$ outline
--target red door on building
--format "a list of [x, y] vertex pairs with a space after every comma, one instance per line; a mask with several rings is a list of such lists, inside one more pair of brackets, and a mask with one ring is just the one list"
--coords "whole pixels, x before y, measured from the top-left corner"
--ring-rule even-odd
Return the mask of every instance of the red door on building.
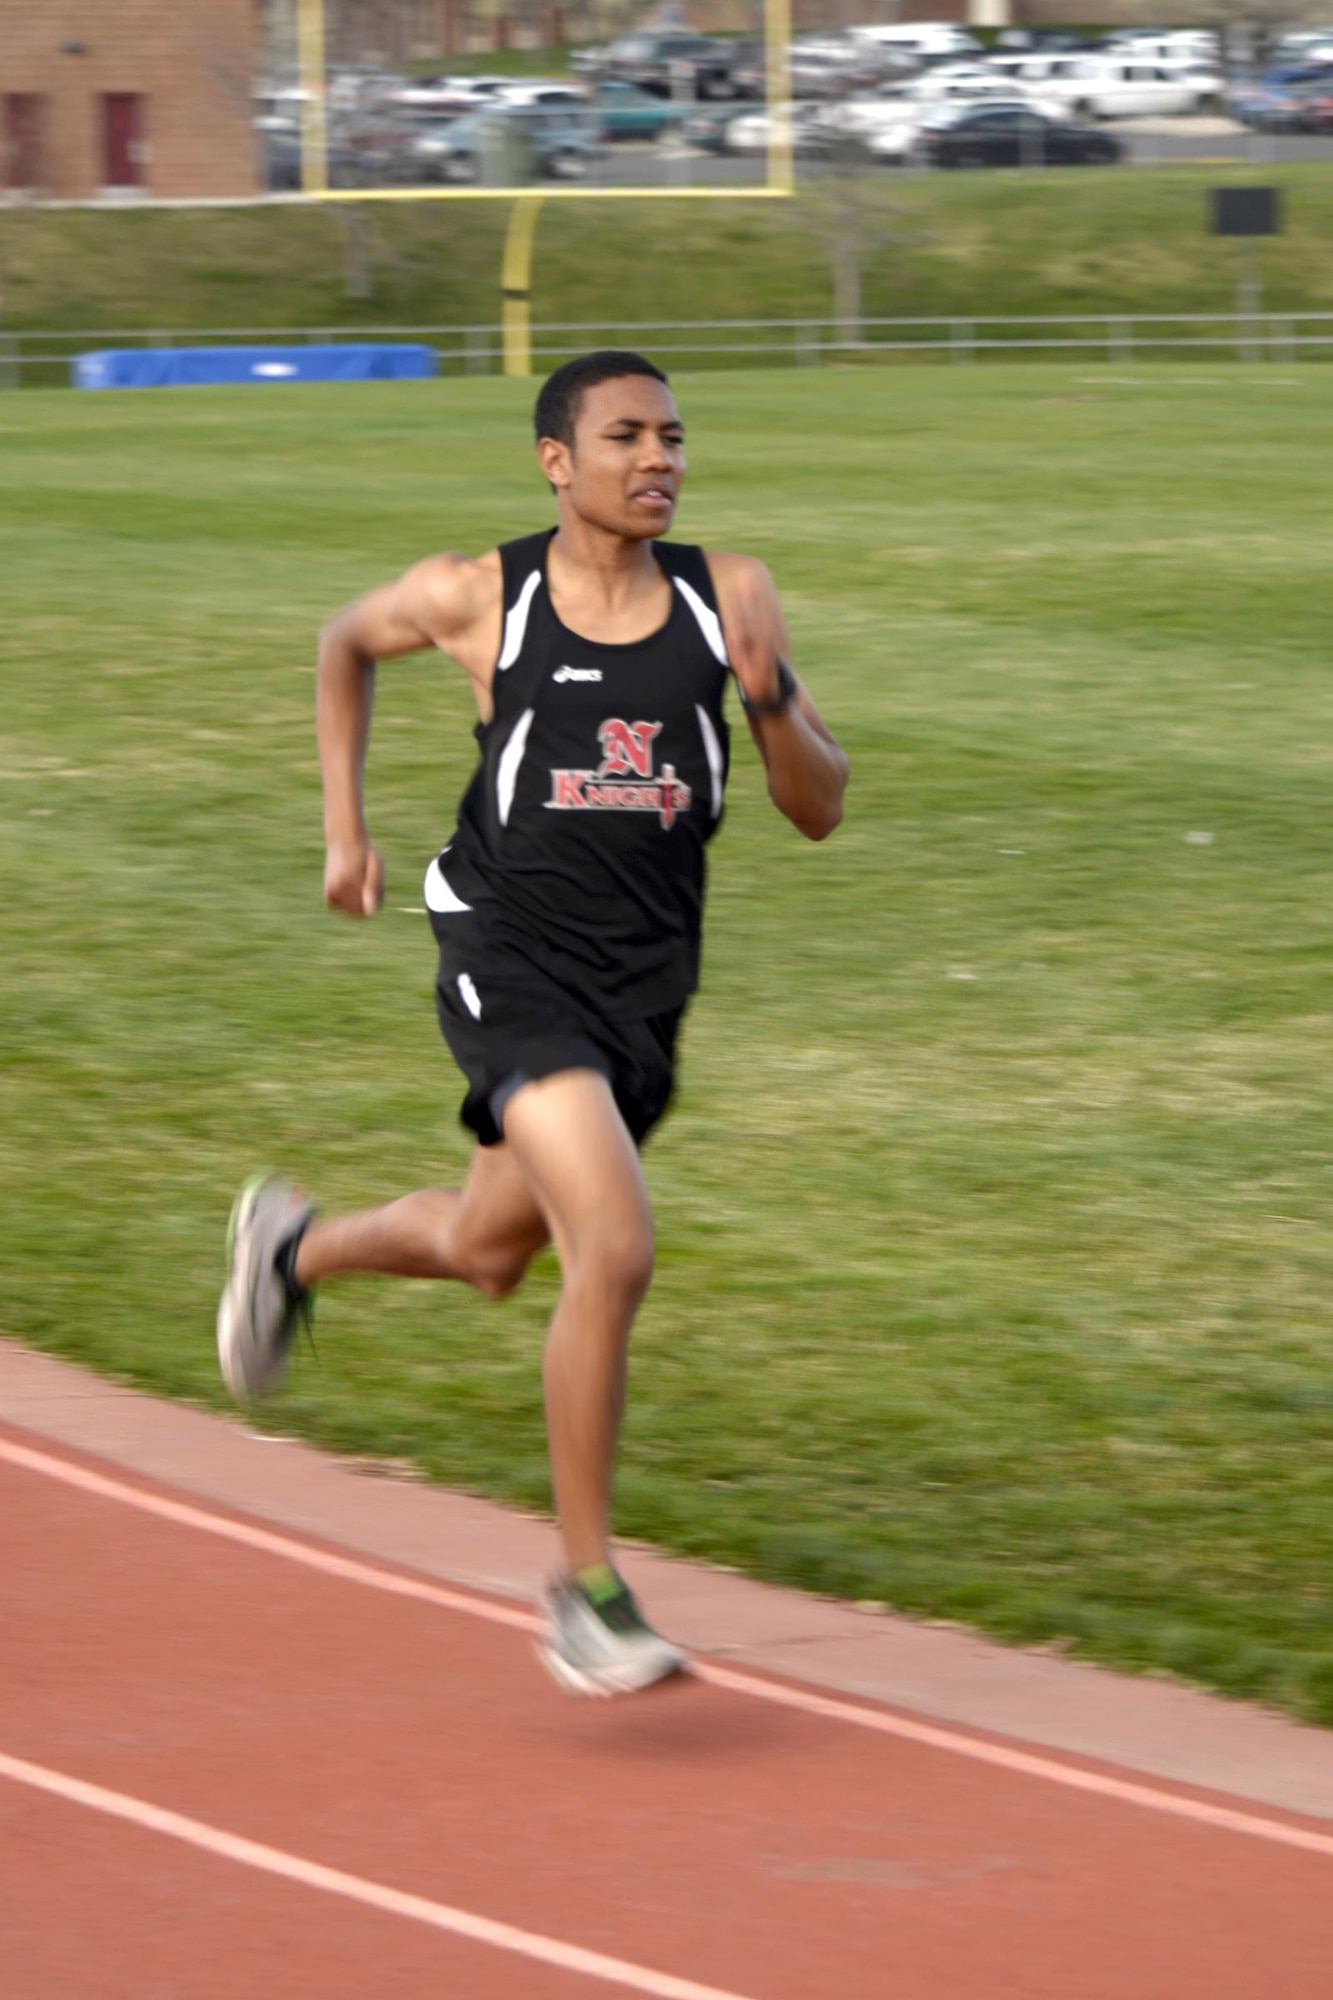
[[102, 97], [103, 157], [102, 186], [109, 188], [136, 188], [145, 185], [148, 147], [146, 133], [146, 97], [139, 93], [108, 93]]
[[3, 130], [0, 151], [0, 178], [9, 190], [36, 190], [44, 185], [44, 152], [46, 99], [37, 93], [6, 93], [3, 102]]

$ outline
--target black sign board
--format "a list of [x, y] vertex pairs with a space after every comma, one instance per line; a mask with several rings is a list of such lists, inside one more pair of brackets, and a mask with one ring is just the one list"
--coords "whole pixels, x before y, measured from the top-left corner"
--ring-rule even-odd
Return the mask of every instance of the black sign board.
[[1225, 236], [1265, 236], [1279, 233], [1281, 226], [1279, 190], [1271, 186], [1244, 186], [1240, 187], [1216, 187], [1211, 190], [1212, 214], [1212, 233]]

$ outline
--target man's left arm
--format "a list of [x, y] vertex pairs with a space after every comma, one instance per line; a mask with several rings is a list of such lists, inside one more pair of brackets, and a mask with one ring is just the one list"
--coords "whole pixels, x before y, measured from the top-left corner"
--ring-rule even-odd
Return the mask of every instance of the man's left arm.
[[709, 563], [716, 587], [728, 652], [752, 735], [764, 764], [772, 803], [808, 838], [822, 841], [841, 821], [849, 767], [847, 758], [820, 715], [813, 699], [790, 667], [791, 641], [773, 580], [764, 564], [751, 556], [709, 553]]

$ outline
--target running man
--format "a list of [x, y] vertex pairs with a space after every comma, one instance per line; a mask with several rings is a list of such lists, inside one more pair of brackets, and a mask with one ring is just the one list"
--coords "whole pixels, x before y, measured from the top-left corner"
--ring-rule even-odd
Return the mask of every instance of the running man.
[[462, 1190], [427, 1189], [346, 1218], [323, 1217], [283, 1180], [252, 1181], [236, 1201], [217, 1334], [223, 1376], [238, 1399], [260, 1395], [281, 1380], [298, 1320], [319, 1283], [349, 1271], [461, 1280], [495, 1299], [515, 1289], [536, 1252], [553, 1240], [563, 1277], [543, 1365], [550, 1464], [567, 1569], [545, 1592], [541, 1656], [562, 1685], [584, 1694], [633, 1691], [683, 1669], [684, 1655], [649, 1626], [613, 1565], [609, 1536], [614, 1452], [624, 1403], [629, 1332], [653, 1271], [653, 1220], [638, 1151], [671, 1099], [677, 1030], [698, 976], [706, 846], [721, 820], [729, 754], [724, 692], [732, 674], [777, 807], [807, 838], [823, 840], [840, 822], [848, 763], [791, 666], [788, 630], [768, 570], [754, 558], [665, 542], [685, 475], [684, 426], [664, 374], [638, 354], [606, 350], [566, 363], [545, 382], [535, 408], [538, 462], [556, 497], [559, 524], [479, 557], [436, 555], [338, 613], [322, 631], [316, 719], [324, 789], [326, 903], [356, 919], [373, 916], [384, 899], [384, 866], [366, 831], [363, 778], [378, 661], [435, 646], [456, 661], [473, 683], [481, 758], [450, 841], [426, 873], [425, 896], [440, 954], [435, 997], [442, 1031], [468, 1086], [460, 1116], [479, 1142]]

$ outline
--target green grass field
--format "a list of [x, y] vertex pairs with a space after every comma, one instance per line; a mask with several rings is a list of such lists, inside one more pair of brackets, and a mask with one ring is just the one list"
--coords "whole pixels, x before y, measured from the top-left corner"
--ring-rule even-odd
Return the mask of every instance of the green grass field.
[[[687, 1027], [681, 1103], [649, 1151], [661, 1266], [638, 1333], [618, 1508], [623, 1532], [801, 1585], [1204, 1683], [1333, 1724], [1333, 1377], [1329, 1361], [1330, 721], [1327, 477], [1333, 454], [1333, 387], [1322, 370], [1154, 368], [817, 371], [680, 378], [694, 465], [679, 535], [763, 552], [787, 600], [801, 664], [854, 763], [847, 822], [828, 845], [807, 846], [768, 807], [746, 744], [714, 859], [705, 984]], [[322, 911], [319, 788], [311, 721], [314, 629], [332, 606], [437, 546], [477, 549], [550, 518], [528, 445], [526, 385], [483, 382], [6, 399], [0, 406], [4, 964], [0, 982], [0, 1328], [125, 1380], [219, 1407], [211, 1325], [231, 1192], [257, 1164], [285, 1166], [336, 1208], [462, 1173], [458, 1081], [436, 1032], [420, 881], [471, 766], [462, 677], [437, 658], [385, 669], [372, 749], [369, 804], [391, 877], [381, 920], [355, 928]], [[511, 1302], [386, 1281], [332, 1288], [272, 1424], [350, 1453], [415, 1460], [431, 1477], [539, 1508], [548, 1503], [537, 1360], [556, 1281], [549, 1258]]]

